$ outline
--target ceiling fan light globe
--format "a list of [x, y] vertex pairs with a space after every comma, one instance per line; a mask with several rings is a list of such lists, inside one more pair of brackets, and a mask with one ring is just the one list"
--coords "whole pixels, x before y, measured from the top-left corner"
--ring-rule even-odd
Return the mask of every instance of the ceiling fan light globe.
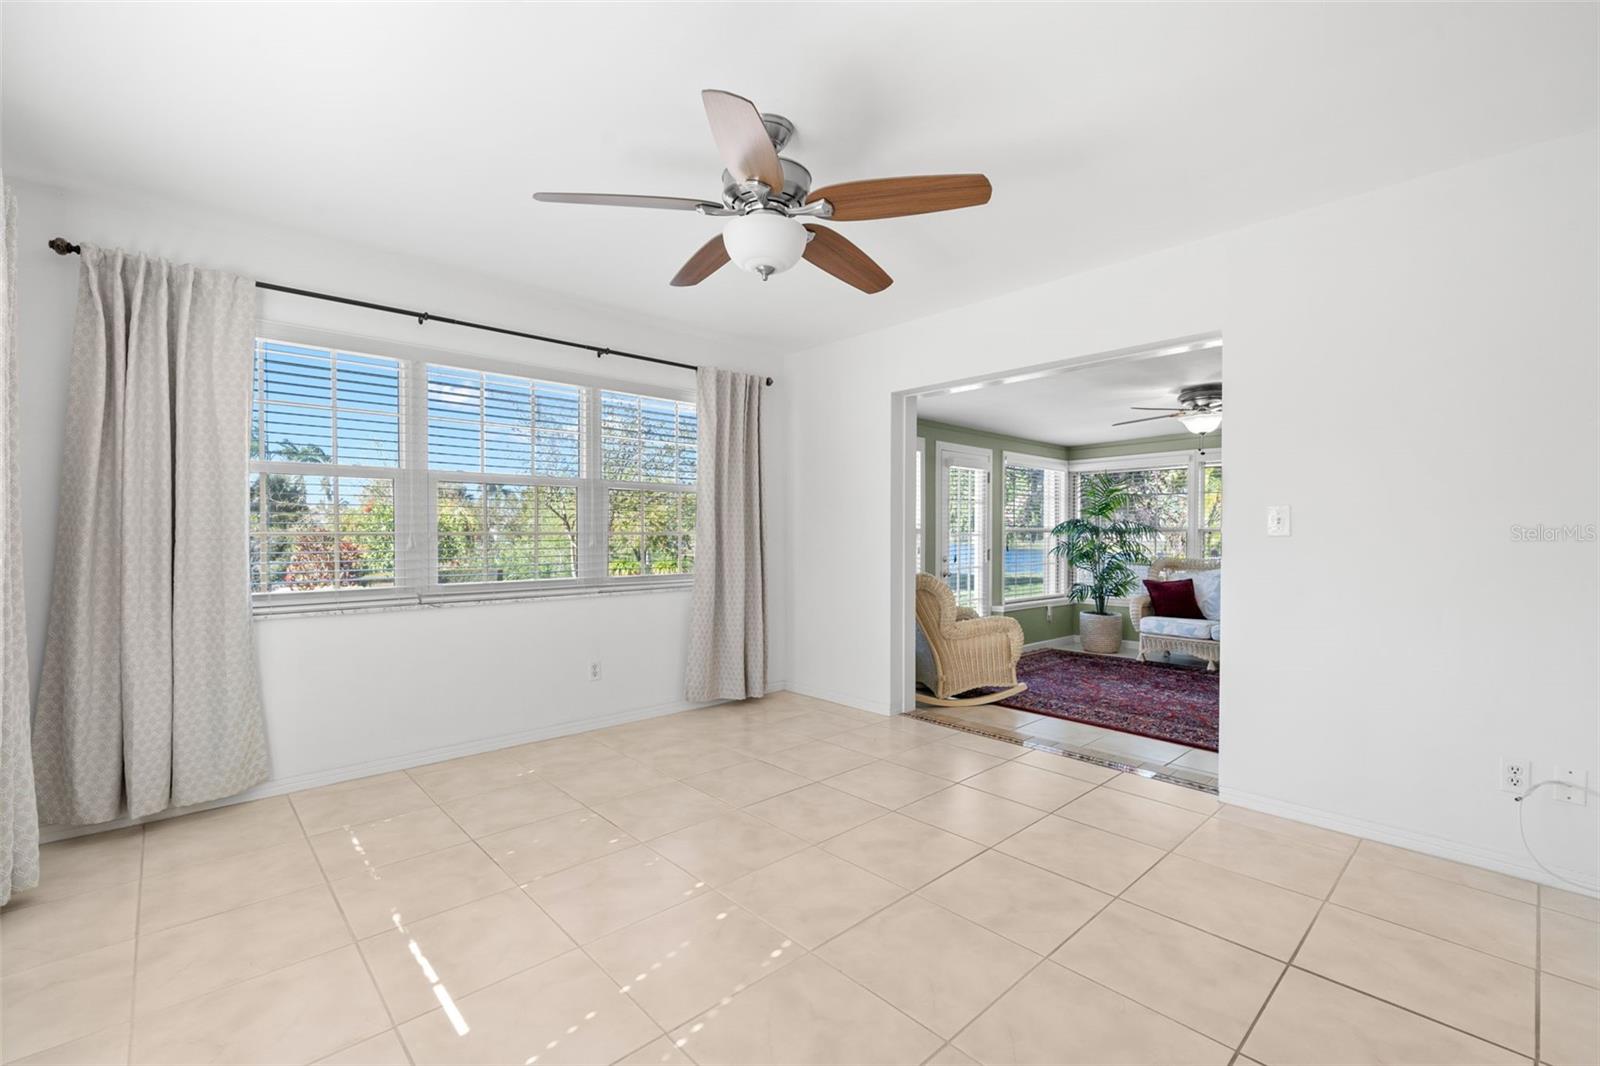
[[1195, 412], [1179, 416], [1179, 421], [1190, 431], [1200, 436], [1212, 432], [1220, 426], [1222, 419], [1222, 414], [1214, 412]]
[[723, 234], [723, 241], [730, 260], [737, 267], [765, 278], [792, 268], [803, 256], [808, 236], [807, 232], [799, 222], [779, 212], [771, 211], [754, 211], [729, 220]]

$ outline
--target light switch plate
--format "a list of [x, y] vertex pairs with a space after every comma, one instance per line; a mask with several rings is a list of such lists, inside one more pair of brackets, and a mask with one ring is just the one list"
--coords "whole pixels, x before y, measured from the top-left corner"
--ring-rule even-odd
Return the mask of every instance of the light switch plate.
[[1287, 505], [1269, 505], [1267, 509], [1267, 532], [1269, 536], [1291, 536], [1291, 507]]

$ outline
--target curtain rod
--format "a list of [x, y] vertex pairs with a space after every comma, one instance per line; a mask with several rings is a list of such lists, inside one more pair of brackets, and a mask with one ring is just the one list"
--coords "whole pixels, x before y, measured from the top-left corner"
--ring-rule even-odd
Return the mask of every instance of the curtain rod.
[[[696, 371], [700, 368], [693, 364], [491, 325], [479, 323], [347, 297], [264, 282], [256, 281], [255, 286], [260, 289], [288, 294], [414, 318], [418, 323], [437, 322], [594, 352], [598, 358], [610, 355], [667, 366]], [[81, 246], [58, 236], [50, 240], [47, 246], [59, 255], [81, 254]], [[765, 378], [765, 384], [771, 386], [775, 381], [770, 376]]]

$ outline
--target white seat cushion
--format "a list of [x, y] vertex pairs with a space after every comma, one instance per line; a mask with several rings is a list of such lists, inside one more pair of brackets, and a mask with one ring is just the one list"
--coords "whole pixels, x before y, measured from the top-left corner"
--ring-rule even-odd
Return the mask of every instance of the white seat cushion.
[[1211, 570], [1177, 571], [1168, 574], [1162, 579], [1174, 581], [1188, 579], [1193, 581], [1196, 601], [1206, 619], [1220, 621], [1220, 600], [1221, 568], [1209, 569]]
[[1221, 636], [1221, 625], [1220, 622], [1213, 624], [1212, 628], [1211, 639], [1216, 640], [1220, 642]]
[[1140, 632], [1157, 635], [1165, 635], [1191, 639], [1206, 640], [1213, 639], [1212, 634], [1216, 624], [1207, 619], [1171, 618], [1146, 616], [1140, 619]]

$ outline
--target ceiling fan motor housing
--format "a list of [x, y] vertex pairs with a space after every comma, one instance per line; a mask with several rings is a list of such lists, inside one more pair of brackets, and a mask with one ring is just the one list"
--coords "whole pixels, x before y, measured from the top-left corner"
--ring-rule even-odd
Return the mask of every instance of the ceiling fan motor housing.
[[[782, 189], [768, 191], [767, 203], [788, 208], [797, 208], [803, 206], [812, 184], [812, 175], [806, 167], [788, 158], [780, 157], [784, 180]], [[725, 169], [722, 173], [722, 195], [724, 203], [731, 208], [738, 208], [743, 205], [751, 209], [761, 204], [749, 187], [736, 181]]]
[[1187, 408], [1206, 408], [1219, 407], [1222, 399], [1222, 384], [1218, 382], [1211, 382], [1186, 387], [1179, 392], [1178, 401], [1181, 406]]

